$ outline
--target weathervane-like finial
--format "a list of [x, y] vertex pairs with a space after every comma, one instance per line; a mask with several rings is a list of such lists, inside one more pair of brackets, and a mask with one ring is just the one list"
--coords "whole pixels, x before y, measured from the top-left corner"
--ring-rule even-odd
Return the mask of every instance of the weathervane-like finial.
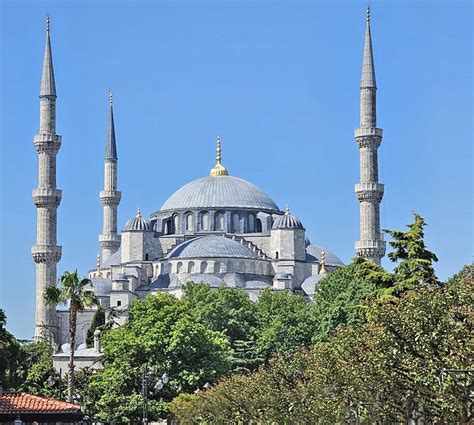
[[50, 20], [49, 13], [46, 18], [46, 30], [49, 35], [50, 32]]
[[290, 215], [290, 211], [288, 203], [286, 205], [285, 211], [285, 215]]
[[221, 140], [220, 136], [217, 137], [216, 158], [216, 164], [211, 170], [210, 175], [213, 176], [227, 176], [228, 172], [226, 168], [221, 164], [222, 158]]
[[113, 104], [113, 94], [111, 90], [109, 90], [109, 103], [111, 107]]
[[142, 217], [141, 215], [141, 211], [139, 206], [137, 209], [136, 218], [140, 218]]
[[319, 274], [323, 275], [327, 273], [325, 266], [326, 268], [326, 254], [324, 249], [322, 249], [321, 252], [320, 270]]

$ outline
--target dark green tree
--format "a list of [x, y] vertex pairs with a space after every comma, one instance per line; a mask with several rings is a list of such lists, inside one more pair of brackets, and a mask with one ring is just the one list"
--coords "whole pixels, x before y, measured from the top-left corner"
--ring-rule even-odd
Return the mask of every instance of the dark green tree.
[[398, 263], [394, 269], [394, 273], [397, 278], [395, 285], [384, 292], [388, 295], [396, 295], [407, 289], [414, 288], [421, 285], [436, 285], [439, 283], [434, 270], [433, 263], [438, 261], [437, 256], [426, 248], [424, 240], [424, 228], [426, 224], [424, 219], [418, 214], [413, 211], [414, 219], [414, 223], [407, 225], [409, 231], [387, 230], [383, 230], [390, 235], [392, 239], [389, 243], [393, 250], [387, 255], [391, 261]]
[[103, 330], [106, 323], [106, 315], [103, 309], [99, 307], [95, 313], [92, 319], [91, 324], [87, 332], [86, 337], [86, 341], [87, 347], [92, 347], [94, 343], [94, 333], [96, 329]]

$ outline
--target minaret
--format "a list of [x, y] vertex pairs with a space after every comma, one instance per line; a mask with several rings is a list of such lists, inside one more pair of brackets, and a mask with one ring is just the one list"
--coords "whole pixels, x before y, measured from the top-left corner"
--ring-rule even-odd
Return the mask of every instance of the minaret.
[[108, 131], [106, 145], [104, 164], [104, 187], [100, 194], [100, 199], [103, 206], [103, 233], [99, 236], [99, 240], [102, 251], [102, 261], [104, 262], [119, 248], [121, 239], [117, 232], [117, 210], [121, 197], [121, 192], [117, 191], [117, 155], [113, 109], [113, 101], [112, 94], [110, 91], [109, 96], [109, 103], [110, 107]]
[[370, 25], [370, 7], [367, 11], [364, 51], [360, 89], [360, 127], [355, 130], [355, 136], [360, 152], [360, 183], [355, 185], [355, 192], [360, 204], [360, 240], [356, 242], [355, 247], [357, 256], [365, 258], [379, 264], [385, 253], [385, 244], [380, 229], [380, 204], [384, 191], [384, 185], [378, 182], [378, 150], [382, 137], [382, 130], [376, 127], [376, 84], [374, 63], [373, 58]]
[[57, 245], [57, 209], [61, 200], [61, 190], [56, 189], [56, 157], [61, 145], [61, 137], [56, 134], [56, 92], [50, 38], [50, 20], [47, 16], [46, 31], [46, 39], [40, 93], [40, 126], [39, 133], [33, 139], [38, 156], [38, 188], [33, 190], [32, 194], [34, 203], [37, 209], [37, 234], [36, 243], [32, 248], [32, 257], [36, 264], [36, 302], [35, 325], [35, 339], [45, 338], [51, 340], [56, 338], [57, 323], [56, 310], [54, 306], [47, 305], [44, 301], [44, 294], [47, 287], [55, 284], [57, 279], [56, 266], [61, 257], [61, 247]]

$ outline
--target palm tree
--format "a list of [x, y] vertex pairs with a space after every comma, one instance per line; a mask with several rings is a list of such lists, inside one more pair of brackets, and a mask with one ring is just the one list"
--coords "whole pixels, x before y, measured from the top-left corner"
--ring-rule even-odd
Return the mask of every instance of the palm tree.
[[57, 285], [47, 287], [44, 297], [45, 301], [50, 304], [56, 305], [69, 300], [69, 341], [70, 347], [68, 379], [68, 401], [73, 402], [74, 371], [74, 357], [76, 333], [77, 316], [78, 312], [82, 312], [85, 307], [90, 307], [95, 305], [99, 305], [98, 299], [92, 291], [85, 289], [85, 287], [92, 284], [91, 280], [86, 278], [80, 280], [77, 270], [71, 273], [67, 271], [60, 277]]

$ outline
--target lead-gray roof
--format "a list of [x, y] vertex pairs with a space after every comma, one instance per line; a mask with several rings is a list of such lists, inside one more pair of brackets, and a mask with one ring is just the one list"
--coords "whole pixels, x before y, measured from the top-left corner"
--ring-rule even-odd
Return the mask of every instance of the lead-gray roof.
[[56, 92], [55, 81], [52, 56], [50, 36], [49, 23], [49, 16], [47, 19], [47, 33], [45, 49], [44, 54], [42, 75], [40, 91], [40, 96], [52, 96], [56, 97]]
[[285, 214], [280, 216], [276, 218], [272, 226], [272, 229], [304, 229], [304, 227], [300, 220], [295, 216], [289, 213], [285, 213]]
[[318, 246], [313, 245], [309, 245], [306, 249], [307, 257], [307, 261], [314, 261], [321, 262], [321, 251], [324, 249], [325, 253], [326, 266], [343, 266], [344, 264], [336, 255], [327, 250]]
[[100, 296], [108, 296], [112, 288], [112, 284], [111, 280], [100, 277], [96, 277], [91, 279], [92, 285], [92, 289], [95, 295]]
[[243, 179], [231, 176], [207, 176], [193, 181], [183, 186], [168, 198], [161, 208], [162, 211], [171, 210], [217, 208], [248, 208], [278, 212], [280, 211], [274, 201], [257, 186]]
[[185, 258], [251, 258], [255, 259], [259, 257], [246, 246], [225, 237], [219, 236], [207, 236], [196, 238], [183, 242], [171, 251], [168, 255], [168, 259]]

